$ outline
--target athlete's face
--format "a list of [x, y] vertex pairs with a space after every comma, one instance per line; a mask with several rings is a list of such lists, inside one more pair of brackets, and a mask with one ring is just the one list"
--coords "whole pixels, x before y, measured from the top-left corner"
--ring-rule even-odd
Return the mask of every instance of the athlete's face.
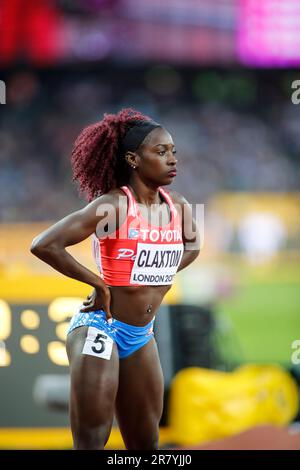
[[136, 153], [137, 157], [136, 162], [138, 173], [141, 178], [162, 186], [171, 184], [176, 174], [176, 163], [177, 163], [175, 147], [171, 135], [164, 129], [159, 127], [150, 132], [145, 139]]

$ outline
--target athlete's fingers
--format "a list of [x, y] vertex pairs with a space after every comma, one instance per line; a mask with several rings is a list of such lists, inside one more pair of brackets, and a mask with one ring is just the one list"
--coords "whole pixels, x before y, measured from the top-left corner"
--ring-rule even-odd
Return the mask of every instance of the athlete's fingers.
[[103, 310], [104, 310], [106, 314], [106, 318], [109, 323], [111, 323], [113, 319], [110, 309], [111, 295], [110, 291], [108, 288], [103, 294]]
[[106, 318], [109, 324], [110, 323], [111, 323], [113, 319], [112, 315], [110, 311], [110, 307], [109, 302], [105, 302], [103, 305], [103, 310], [104, 310], [106, 314]]
[[87, 302], [86, 300], [85, 302], [83, 302], [81, 310], [80, 308], [81, 313], [82, 311], [84, 312], [89, 311], [90, 308], [90, 311], [93, 307], [93, 303], [90, 302], [92, 301]]
[[88, 306], [83, 308], [79, 311], [84, 312], [88, 312], [93, 311], [95, 310], [93, 306]]
[[104, 299], [103, 300], [103, 309], [106, 313], [106, 319], [108, 320], [112, 320], [112, 315], [110, 311], [110, 302], [111, 300], [110, 295], [106, 295]]
[[113, 319], [113, 317], [109, 309], [106, 313], [106, 316], [108, 323], [112, 323]]

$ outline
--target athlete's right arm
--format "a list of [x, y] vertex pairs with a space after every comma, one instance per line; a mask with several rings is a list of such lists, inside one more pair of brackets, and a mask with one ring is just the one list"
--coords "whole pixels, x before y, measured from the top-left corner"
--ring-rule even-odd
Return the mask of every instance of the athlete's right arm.
[[118, 216], [119, 208], [116, 195], [106, 194], [98, 198], [89, 204], [84, 208], [65, 217], [34, 238], [31, 245], [30, 251], [36, 256], [48, 264], [61, 273], [67, 276], [90, 285], [96, 289], [102, 296], [108, 298], [110, 293], [108, 288], [100, 277], [79, 263], [67, 252], [65, 248], [78, 243], [84, 240], [97, 230], [97, 233], [101, 232], [110, 220]]

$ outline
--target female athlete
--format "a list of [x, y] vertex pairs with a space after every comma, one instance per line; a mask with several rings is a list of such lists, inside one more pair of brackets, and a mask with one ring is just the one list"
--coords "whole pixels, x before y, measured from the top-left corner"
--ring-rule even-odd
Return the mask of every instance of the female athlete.
[[[127, 107], [116, 114], [105, 114], [102, 120], [84, 129], [76, 140], [72, 154], [73, 180], [78, 182], [81, 194], [86, 193], [89, 203], [82, 209], [72, 213], [56, 223], [35, 238], [31, 246], [31, 252], [61, 273], [91, 286], [94, 290], [71, 320], [66, 343], [71, 375], [70, 418], [75, 449], [103, 449], [109, 437], [115, 413], [127, 450], [158, 449], [159, 425], [163, 409], [163, 377], [153, 330], [154, 318], [165, 295], [171, 287], [176, 273], [194, 261], [199, 252], [199, 235], [191, 208], [185, 198], [176, 192], [162, 189], [172, 183], [176, 174], [176, 153], [172, 137], [163, 126], [135, 110]], [[93, 250], [100, 274], [96, 274], [79, 263], [66, 251], [66, 247], [79, 243], [91, 235], [93, 240]]]

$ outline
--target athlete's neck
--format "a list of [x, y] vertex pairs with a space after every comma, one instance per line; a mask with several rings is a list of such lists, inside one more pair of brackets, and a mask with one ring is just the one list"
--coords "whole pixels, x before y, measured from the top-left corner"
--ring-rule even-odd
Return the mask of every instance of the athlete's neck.
[[153, 187], [146, 186], [142, 181], [133, 180], [131, 179], [128, 185], [129, 188], [132, 192], [135, 199], [137, 203], [142, 204], [146, 206], [150, 206], [153, 204], [160, 204], [161, 200], [157, 186]]

